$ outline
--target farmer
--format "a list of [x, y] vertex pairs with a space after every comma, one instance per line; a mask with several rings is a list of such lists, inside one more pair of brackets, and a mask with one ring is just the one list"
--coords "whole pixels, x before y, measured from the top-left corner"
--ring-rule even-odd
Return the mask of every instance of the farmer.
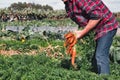
[[113, 38], [116, 33], [117, 29], [119, 25], [115, 18], [115, 17], [112, 13], [101, 0], [61, 0], [64, 2], [66, 11], [68, 15], [72, 20], [78, 24], [78, 26], [83, 27], [83, 29], [81, 30], [74, 31], [76, 35], [77, 39], [80, 39], [86, 35], [89, 31], [94, 30], [95, 32], [95, 38], [96, 44], [95, 57], [97, 68], [97, 73], [100, 74], [110, 74], [109, 59], [109, 50], [113, 40]]

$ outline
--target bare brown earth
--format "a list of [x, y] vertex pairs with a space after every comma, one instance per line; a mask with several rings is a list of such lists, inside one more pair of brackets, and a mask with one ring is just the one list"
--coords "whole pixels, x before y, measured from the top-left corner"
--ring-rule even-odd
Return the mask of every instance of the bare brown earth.
[[[14, 55], [23, 54], [21, 52], [14, 50], [0, 50], [0, 54], [3, 55], [12, 56], [10, 55]], [[33, 55], [37, 53], [37, 52], [33, 50], [34, 51], [26, 52], [25, 54]]]
[[[60, 46], [56, 46], [54, 47], [50, 45], [46, 47], [40, 47], [40, 49], [38, 50], [31, 50], [27, 52], [23, 52], [15, 50], [0, 50], [0, 54], [3, 55], [7, 56], [18, 55], [22, 54], [29, 55], [35, 55], [40, 53], [45, 52], [46, 56], [53, 58], [53, 57], [56, 58], [63, 58], [64, 57], [62, 53], [60, 51]], [[55, 52], [55, 50], [56, 50], [56, 51]]]

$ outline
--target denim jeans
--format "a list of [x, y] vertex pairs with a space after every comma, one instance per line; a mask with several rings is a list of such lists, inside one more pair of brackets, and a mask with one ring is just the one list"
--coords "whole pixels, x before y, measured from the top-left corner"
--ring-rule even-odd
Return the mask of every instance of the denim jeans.
[[115, 29], [113, 30], [108, 32], [107, 34], [100, 38], [96, 40], [96, 46], [95, 57], [96, 61], [97, 69], [98, 74], [110, 74], [109, 60], [109, 52], [113, 39], [113, 38], [116, 33], [117, 29]]

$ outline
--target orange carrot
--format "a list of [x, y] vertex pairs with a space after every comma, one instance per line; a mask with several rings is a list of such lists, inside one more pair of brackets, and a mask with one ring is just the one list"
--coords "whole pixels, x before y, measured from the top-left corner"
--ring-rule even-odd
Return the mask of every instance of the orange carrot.
[[67, 53], [70, 54], [71, 54], [72, 47], [68, 46], [70, 47], [67, 47]]
[[76, 51], [77, 50], [73, 49], [73, 52], [71, 56], [71, 64], [74, 66], [75, 63]]
[[66, 38], [66, 39], [72, 37], [73, 35], [73, 33], [72, 32], [69, 32], [63, 36]]
[[68, 39], [67, 38], [67, 42], [70, 44], [73, 43], [75, 39], [74, 36]]
[[73, 46], [77, 43], [77, 39], [75, 39], [73, 43], [70, 44], [70, 46]]

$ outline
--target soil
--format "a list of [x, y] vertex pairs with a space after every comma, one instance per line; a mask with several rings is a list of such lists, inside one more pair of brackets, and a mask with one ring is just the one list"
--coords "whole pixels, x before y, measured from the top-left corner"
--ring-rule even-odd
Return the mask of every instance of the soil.
[[[23, 53], [15, 50], [0, 50], [0, 54], [3, 55], [11, 56], [14, 55], [22, 54]], [[28, 52], [24, 53], [24, 54], [29, 55], [35, 55], [37, 52], [35, 50]]]

